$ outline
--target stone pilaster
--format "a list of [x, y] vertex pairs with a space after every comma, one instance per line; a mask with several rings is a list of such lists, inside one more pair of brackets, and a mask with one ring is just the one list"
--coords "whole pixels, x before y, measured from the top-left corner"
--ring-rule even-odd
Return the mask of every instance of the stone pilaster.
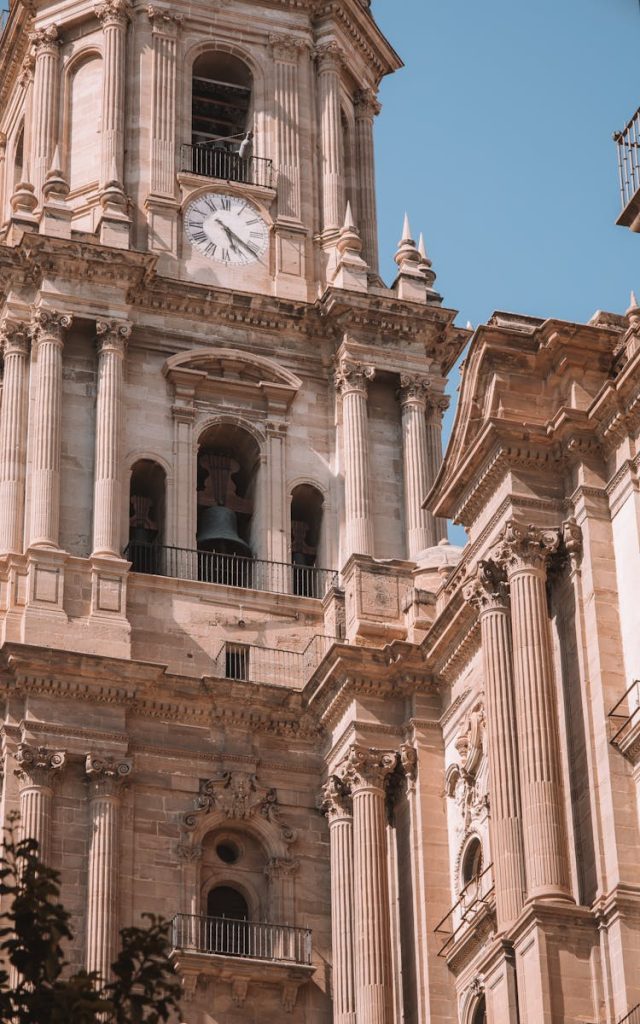
[[494, 551], [494, 560], [505, 569], [510, 589], [517, 723], [527, 895], [529, 899], [570, 899], [567, 841], [564, 816], [556, 700], [546, 593], [547, 559], [557, 551], [560, 541], [558, 531], [542, 530], [513, 521], [508, 522]]
[[4, 360], [2, 403], [0, 407], [0, 555], [22, 552], [24, 541], [24, 499], [26, 452], [26, 415], [29, 338], [27, 325], [5, 318], [0, 325], [0, 339]]
[[343, 777], [350, 787], [353, 801], [354, 889], [354, 956], [357, 1024], [392, 1024], [394, 1016], [388, 867], [386, 829], [385, 786], [398, 761], [397, 753], [367, 749], [354, 745], [350, 749]]
[[31, 158], [29, 162], [36, 199], [40, 204], [42, 197], [42, 186], [49, 170], [58, 139], [59, 79], [60, 79], [59, 52], [60, 43], [57, 26], [51, 25], [45, 29], [40, 29], [33, 33], [31, 40], [35, 55], [33, 90], [31, 142], [32, 146]]
[[358, 216], [364, 251], [364, 259], [372, 273], [377, 274], [379, 269], [377, 211], [375, 175], [374, 132], [374, 120], [381, 110], [381, 106], [373, 89], [366, 89], [357, 93], [355, 99], [356, 147], [358, 200]]
[[408, 558], [415, 560], [421, 551], [436, 544], [436, 531], [434, 517], [422, 505], [432, 482], [429, 458], [426, 413], [427, 401], [430, 385], [428, 379], [418, 376], [401, 374], [399, 395], [402, 413], [404, 500]]
[[345, 208], [343, 163], [342, 158], [342, 132], [340, 94], [340, 75], [344, 60], [344, 54], [341, 48], [334, 40], [319, 46], [316, 50], [320, 120], [320, 136], [322, 203], [322, 232], [338, 232], [341, 226]]
[[98, 341], [98, 374], [95, 437], [95, 463], [93, 525], [93, 555], [119, 555], [120, 537], [119, 513], [120, 509], [120, 487], [119, 474], [123, 365], [127, 341], [131, 333], [131, 325], [123, 321], [97, 321], [96, 330]]
[[147, 9], [152, 28], [152, 116], [151, 139], [151, 194], [173, 199], [175, 195], [176, 104], [177, 54], [177, 34], [183, 19], [183, 15], [171, 13], [167, 8], [157, 8], [150, 5]]
[[39, 855], [45, 864], [50, 864], [53, 791], [56, 777], [64, 767], [66, 756], [63, 751], [51, 751], [43, 747], [35, 748], [22, 743], [18, 748], [16, 755], [17, 768], [15, 773], [18, 780], [20, 801], [20, 831], [22, 837], [34, 839], [38, 844]]
[[129, 11], [129, 0], [106, 0], [94, 9], [103, 27], [103, 78], [100, 181], [101, 188], [114, 179], [124, 185], [124, 143], [126, 39]]
[[103, 980], [109, 980], [111, 965], [117, 954], [118, 920], [119, 821], [122, 786], [131, 771], [131, 761], [101, 758], [88, 754], [86, 761], [86, 772], [89, 789], [90, 811], [90, 837], [87, 884], [86, 949], [86, 967], [89, 972], [96, 971]]
[[267, 422], [267, 470], [266, 483], [268, 494], [268, 511], [266, 556], [269, 561], [280, 563], [289, 562], [289, 532], [285, 493], [286, 481], [286, 424], [279, 422]]
[[508, 589], [504, 572], [492, 562], [480, 562], [477, 579], [465, 589], [465, 597], [478, 611], [481, 626], [491, 809], [490, 826], [498, 928], [504, 931], [516, 920], [523, 906], [526, 891], [518, 755], [518, 743], [512, 658], [512, 646]]
[[274, 59], [275, 82], [276, 138], [276, 165], [278, 169], [278, 216], [300, 220], [301, 214], [300, 152], [299, 77], [299, 64], [301, 52], [307, 49], [307, 41], [293, 36], [273, 34], [269, 37]]
[[[427, 445], [429, 464], [428, 491], [433, 486], [443, 460], [443, 447], [442, 443], [443, 423], [443, 417], [450, 404], [450, 400], [446, 395], [430, 396], [427, 406]], [[435, 543], [447, 538], [447, 523], [445, 519], [434, 517]]]
[[353, 828], [353, 806], [346, 786], [338, 776], [331, 776], [324, 787], [322, 808], [328, 819], [330, 832], [332, 950], [333, 958], [333, 1024], [356, 1024], [355, 980], [354, 971], [354, 921]]
[[60, 471], [62, 384], [62, 355], [65, 331], [72, 325], [71, 316], [49, 309], [37, 309], [34, 315], [31, 330], [37, 377], [35, 401], [33, 406], [32, 463], [30, 478], [30, 517], [29, 546], [58, 548], [59, 531]]
[[195, 413], [193, 384], [186, 382], [184, 386], [176, 383], [175, 400], [172, 407], [173, 421], [173, 459], [174, 473], [168, 503], [168, 520], [164, 544], [190, 549], [194, 548], [196, 544], [197, 519], [196, 506], [196, 456], [194, 450], [194, 431]]
[[342, 396], [343, 426], [343, 450], [345, 485], [346, 556], [353, 554], [374, 555], [374, 538], [371, 501], [371, 488], [367, 409], [367, 385], [375, 376], [375, 368], [345, 359], [341, 359], [335, 378], [336, 385]]

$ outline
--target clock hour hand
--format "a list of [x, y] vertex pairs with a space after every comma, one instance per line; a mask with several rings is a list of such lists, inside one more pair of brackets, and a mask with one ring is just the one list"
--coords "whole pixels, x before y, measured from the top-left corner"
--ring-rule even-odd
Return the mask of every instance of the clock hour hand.
[[223, 229], [229, 241], [232, 250], [237, 251], [237, 247], [234, 242], [235, 235], [222, 221], [215, 217], [215, 222], [217, 222]]

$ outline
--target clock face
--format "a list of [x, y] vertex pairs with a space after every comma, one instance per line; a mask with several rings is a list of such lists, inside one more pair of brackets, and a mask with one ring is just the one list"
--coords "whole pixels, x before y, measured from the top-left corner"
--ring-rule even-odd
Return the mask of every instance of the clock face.
[[207, 257], [226, 265], [233, 266], [250, 264], [260, 259], [266, 252], [269, 240], [269, 228], [256, 207], [242, 197], [217, 193], [208, 193], [200, 196], [189, 205], [185, 213], [185, 229], [187, 237], [193, 246]]

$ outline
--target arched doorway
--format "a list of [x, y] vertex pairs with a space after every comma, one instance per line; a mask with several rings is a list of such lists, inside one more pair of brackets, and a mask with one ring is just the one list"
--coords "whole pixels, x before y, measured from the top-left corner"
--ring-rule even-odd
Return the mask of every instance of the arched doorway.
[[249, 914], [248, 905], [242, 893], [227, 884], [216, 887], [209, 891], [207, 898], [207, 947], [209, 951], [224, 955], [243, 956], [251, 955], [250, 946]]

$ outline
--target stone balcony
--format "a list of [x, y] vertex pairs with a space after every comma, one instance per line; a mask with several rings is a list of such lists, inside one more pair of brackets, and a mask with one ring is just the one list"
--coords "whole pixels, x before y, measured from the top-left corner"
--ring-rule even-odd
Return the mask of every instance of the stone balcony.
[[449, 967], [457, 969], [470, 959], [474, 952], [495, 928], [495, 888], [493, 880], [493, 867], [491, 863], [483, 872], [474, 878], [463, 888], [457, 901], [435, 928], [435, 933], [442, 943], [438, 954], [445, 959]]
[[187, 999], [192, 998], [197, 990], [212, 984], [226, 983], [231, 986], [233, 1004], [241, 1009], [252, 984], [273, 986], [280, 989], [282, 1005], [285, 1012], [292, 1012], [296, 1003], [299, 989], [310, 979], [316, 968], [311, 964], [312, 940], [311, 930], [277, 924], [192, 915], [177, 914], [172, 921], [172, 960], [182, 981]]

